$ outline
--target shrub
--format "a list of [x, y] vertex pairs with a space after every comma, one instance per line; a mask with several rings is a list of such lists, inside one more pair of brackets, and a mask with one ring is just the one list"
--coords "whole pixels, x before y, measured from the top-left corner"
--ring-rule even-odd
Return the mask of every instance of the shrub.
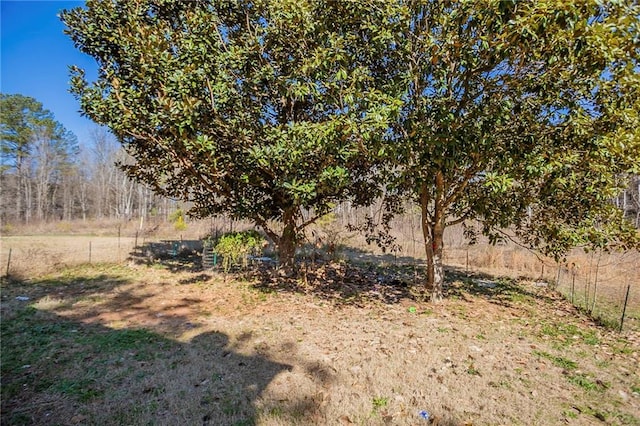
[[232, 266], [242, 263], [243, 267], [247, 267], [248, 255], [255, 255], [260, 253], [264, 245], [265, 241], [264, 237], [255, 230], [249, 230], [240, 232], [230, 232], [225, 234], [220, 237], [215, 245], [214, 249], [222, 258], [222, 265], [225, 272], [228, 272]]

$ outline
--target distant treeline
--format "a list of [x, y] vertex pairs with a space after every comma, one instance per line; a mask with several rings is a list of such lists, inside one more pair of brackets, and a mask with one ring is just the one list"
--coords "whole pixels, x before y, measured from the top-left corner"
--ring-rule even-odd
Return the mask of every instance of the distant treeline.
[[60, 123], [35, 99], [19, 95], [2, 94], [0, 107], [1, 143], [0, 181], [2, 194], [0, 217], [3, 223], [30, 223], [60, 220], [113, 218], [122, 219], [152, 216], [167, 217], [176, 207], [176, 203], [156, 195], [146, 187], [129, 179], [115, 164], [131, 161], [120, 145], [108, 131], [97, 127], [91, 132], [90, 139], [80, 147], [77, 138]]

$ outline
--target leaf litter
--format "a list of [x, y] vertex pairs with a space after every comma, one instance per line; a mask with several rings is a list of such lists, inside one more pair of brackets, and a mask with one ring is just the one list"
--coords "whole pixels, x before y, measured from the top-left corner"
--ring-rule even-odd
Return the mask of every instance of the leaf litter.
[[[437, 424], [599, 424], [603, 417], [612, 424], [635, 424], [640, 418], [640, 395], [633, 391], [639, 387], [640, 341], [635, 333], [620, 335], [598, 327], [549, 288], [522, 281], [479, 287], [457, 275], [448, 285], [448, 299], [434, 306], [412, 297], [411, 270], [379, 275], [375, 269], [339, 263], [308, 267], [296, 278], [281, 278], [264, 268], [229, 280], [217, 274], [144, 268], [118, 271], [128, 279], [105, 279], [105, 286], [94, 285], [90, 294], [73, 289], [81, 279], [58, 278], [69, 299], [50, 307], [49, 320], [72, 322], [79, 336], [95, 325], [107, 332], [144, 329], [153, 335], [137, 353], [128, 347], [83, 360], [93, 368], [103, 368], [92, 359], [117, 368], [93, 379], [100, 392], [86, 393], [88, 401], [56, 396], [50, 388], [3, 393], [3, 412], [10, 418], [28, 415], [31, 421], [81, 418], [89, 423], [114, 424], [112, 420], [169, 424], [194, 421], [249, 422], [262, 425], [309, 424], [417, 424], [424, 409]], [[12, 294], [27, 295], [36, 301], [50, 292], [35, 281], [5, 289], [2, 301], [4, 320], [25, 307]], [[55, 372], [44, 372], [44, 363], [30, 363], [29, 374], [36, 380], [72, 374], [70, 365]], [[579, 370], [567, 376], [556, 360], [573, 359]], [[8, 383], [21, 383], [25, 375], [14, 370], [8, 374]], [[59, 400], [55, 414], [41, 401]], [[131, 412], [133, 405], [147, 408]]]

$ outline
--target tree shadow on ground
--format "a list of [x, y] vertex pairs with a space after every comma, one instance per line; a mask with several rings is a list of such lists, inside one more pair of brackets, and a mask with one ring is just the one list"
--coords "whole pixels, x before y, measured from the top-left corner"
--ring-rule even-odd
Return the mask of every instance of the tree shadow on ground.
[[[295, 274], [288, 276], [281, 275], [273, 262], [262, 263], [256, 262], [250, 263], [248, 268], [236, 268], [224, 277], [238, 275], [256, 282], [255, 287], [263, 292], [288, 291], [313, 295], [321, 299], [343, 304], [360, 305], [373, 300], [388, 304], [395, 304], [404, 299], [420, 301], [428, 300], [429, 296], [424, 284], [426, 267], [423, 259], [393, 254], [376, 254], [355, 248], [342, 248], [340, 253], [327, 253], [320, 250], [305, 251], [297, 260]], [[468, 300], [468, 296], [482, 297], [497, 305], [512, 306], [512, 302], [525, 299], [540, 298], [549, 301], [554, 300], [542, 291], [530, 291], [513, 279], [472, 272], [453, 266], [445, 266], [444, 297]], [[197, 245], [194, 240], [172, 255], [171, 250], [176, 247], [177, 241], [167, 241], [162, 243], [150, 243], [136, 250], [131, 258], [141, 263], [158, 262], [171, 272], [201, 272], [191, 279], [182, 279], [181, 284], [191, 284], [199, 282], [220, 270], [219, 268], [203, 269], [201, 253], [188, 248]], [[149, 256], [150, 250], [155, 254]]]
[[36, 300], [46, 297], [62, 298], [67, 297], [75, 298], [82, 297], [89, 297], [96, 293], [102, 293], [111, 291], [123, 285], [130, 283], [128, 279], [105, 272], [93, 275], [81, 276], [53, 276], [44, 278], [24, 280], [10, 277], [3, 283], [2, 288], [3, 292], [2, 299], [4, 305], [6, 300], [18, 297], [28, 297], [25, 301], [32, 300]]
[[245, 272], [245, 279], [253, 281], [256, 289], [266, 292], [279, 291], [288, 291], [297, 293], [310, 294], [320, 299], [342, 304], [348, 304], [358, 306], [362, 305], [368, 301], [377, 301], [387, 304], [397, 303], [404, 299], [409, 299], [413, 298], [410, 285], [409, 274], [402, 271], [390, 272], [383, 272], [373, 265], [365, 266], [344, 262], [298, 262], [297, 271], [293, 276], [282, 275], [276, 268], [269, 266], [256, 267]]
[[159, 242], [146, 242], [134, 248], [129, 254], [129, 260], [137, 264], [151, 265], [154, 264], [160, 264], [168, 270], [174, 272], [196, 272], [202, 270], [202, 241], [198, 240], [164, 240]]
[[468, 301], [468, 296], [472, 296], [485, 298], [491, 303], [505, 307], [513, 307], [514, 303], [525, 302], [531, 302], [538, 300], [548, 303], [556, 302], [557, 298], [553, 296], [549, 285], [544, 282], [536, 283], [534, 287], [524, 286], [521, 279], [515, 279], [508, 277], [498, 277], [480, 273], [470, 273], [461, 268], [449, 266], [446, 269], [448, 285], [446, 291], [446, 297], [453, 297]]
[[[378, 255], [356, 250], [357, 256], [345, 256], [349, 260], [333, 261], [323, 259], [316, 261], [305, 260], [298, 262], [296, 274], [292, 276], [282, 276], [274, 268], [266, 266], [254, 268], [246, 272], [244, 279], [255, 280], [255, 287], [263, 291], [289, 291], [313, 295], [321, 299], [344, 304], [360, 305], [373, 300], [388, 304], [395, 304], [405, 300], [424, 301], [429, 299], [429, 292], [425, 285], [426, 268], [424, 261], [409, 257], [398, 258], [388, 255]], [[549, 302], [554, 300], [545, 284], [538, 289], [531, 289], [514, 279], [471, 272], [452, 266], [445, 266], [445, 274], [444, 297], [469, 301], [469, 297], [482, 297], [492, 303], [506, 307], [520, 301], [539, 299]]]
[[[262, 413], [256, 404], [267, 387], [277, 375], [292, 370], [292, 365], [276, 361], [267, 353], [249, 350], [252, 342], [249, 336], [232, 339], [221, 331], [206, 331], [185, 342], [165, 337], [177, 333], [159, 333], [142, 327], [110, 328], [103, 323], [89, 320], [96, 312], [89, 311], [76, 317], [62, 316], [55, 312], [60, 306], [51, 303], [63, 287], [67, 295], [98, 296], [102, 291], [116, 290], [117, 286], [132, 283], [104, 275], [105, 288], [98, 289], [97, 277], [75, 278], [63, 286], [50, 282], [31, 282], [29, 287], [14, 283], [9, 290], [3, 289], [1, 330], [2, 334], [2, 425], [33, 424], [158, 424], [255, 425]], [[313, 399], [299, 393], [276, 409], [282, 419], [303, 417], [320, 409]], [[140, 302], [125, 291], [119, 291], [118, 296], [100, 307], [101, 311], [132, 308]], [[332, 379], [324, 374], [324, 368], [293, 356], [290, 361], [301, 366], [319, 382]], [[94, 290], [88, 292], [81, 288], [91, 281]], [[175, 318], [175, 324], [188, 322], [188, 318]], [[16, 300], [17, 295], [30, 300]], [[290, 354], [293, 348], [283, 348]], [[154, 317], [156, 311], [146, 313]]]

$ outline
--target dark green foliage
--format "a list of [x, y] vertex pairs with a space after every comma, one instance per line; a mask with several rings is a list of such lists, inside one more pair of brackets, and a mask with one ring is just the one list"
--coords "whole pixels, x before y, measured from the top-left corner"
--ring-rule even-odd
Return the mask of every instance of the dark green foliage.
[[304, 228], [329, 211], [333, 203], [349, 199], [364, 205], [384, 192], [387, 196], [388, 220], [403, 198], [410, 198], [420, 207], [427, 266], [426, 283], [435, 301], [442, 297], [444, 230], [454, 224], [479, 221], [478, 229], [467, 227], [469, 237], [481, 232], [494, 242], [513, 237], [559, 260], [570, 248], [637, 248], [639, 237], [609, 201], [620, 192], [629, 174], [640, 174], [640, 51], [639, 6], [633, 1], [584, 3], [553, 0], [530, 2], [500, 1], [330, 2], [315, 0], [292, 2], [282, 0], [173, 2], [160, 0], [92, 1], [61, 16], [76, 47], [95, 58], [100, 66], [98, 81], [88, 82], [80, 69], [72, 68], [72, 88], [87, 116], [111, 129], [136, 161], [123, 166], [129, 175], [151, 186], [158, 193], [193, 203], [191, 214], [201, 217], [225, 213], [254, 221], [278, 247], [280, 261], [290, 267]]
[[384, 57], [392, 59], [383, 80], [394, 82], [392, 92], [402, 101], [401, 112], [386, 141], [390, 174], [389, 194], [396, 197], [406, 193], [420, 206], [428, 266], [427, 281], [435, 299], [441, 297], [443, 278], [442, 263], [443, 233], [448, 225], [477, 220], [482, 224], [477, 228], [494, 242], [510, 236], [559, 259], [572, 247], [632, 247], [638, 245], [638, 235], [610, 201], [625, 185], [627, 175], [640, 172], [640, 62], [639, 6], [634, 2], [583, 3], [547, 0], [533, 2], [487, 1], [423, 1], [394, 3], [393, 38]]
[[387, 128], [386, 118], [394, 112], [394, 101], [372, 84], [372, 71], [361, 62], [375, 56], [381, 14], [358, 2], [216, 1], [172, 2], [153, 0], [137, 1], [119, 0], [115, 1], [88, 1], [86, 7], [63, 12], [61, 16], [76, 47], [97, 60], [100, 72], [96, 82], [87, 81], [82, 70], [72, 67], [72, 87], [87, 117], [110, 128], [133, 157], [136, 163], [123, 166], [128, 175], [151, 186], [156, 192], [192, 203], [191, 215], [202, 217], [221, 214], [253, 220], [278, 245], [280, 261], [291, 264], [301, 232], [307, 225], [329, 211], [334, 202], [349, 198], [364, 204], [378, 193], [370, 184], [373, 157], [367, 146]]
[[260, 253], [266, 242], [263, 236], [255, 230], [248, 230], [248, 231], [224, 233], [215, 243], [214, 250], [222, 256], [222, 265], [225, 272], [228, 272], [232, 266], [240, 263], [246, 267], [249, 255], [256, 255]]

